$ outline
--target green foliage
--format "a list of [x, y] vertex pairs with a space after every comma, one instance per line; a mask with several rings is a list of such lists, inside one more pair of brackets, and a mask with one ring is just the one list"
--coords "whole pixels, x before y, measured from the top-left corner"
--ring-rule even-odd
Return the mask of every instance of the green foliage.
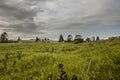
[[63, 36], [61, 35], [60, 34], [59, 42], [63, 42], [64, 40]]
[[0, 37], [0, 42], [5, 43], [9, 42], [8, 41], [8, 36], [7, 32], [3, 32]]
[[[63, 71], [65, 71], [67, 76], [68, 80], [70, 80], [74, 78], [78, 78], [78, 80], [119, 80], [120, 74], [120, 39], [114, 39], [116, 40], [101, 41], [86, 43], [75, 44], [73, 43], [10, 43], [0, 44], [0, 80], [57, 80], [57, 78], [61, 75]], [[64, 65], [64, 70], [60, 71], [58, 68], [59, 63]]]

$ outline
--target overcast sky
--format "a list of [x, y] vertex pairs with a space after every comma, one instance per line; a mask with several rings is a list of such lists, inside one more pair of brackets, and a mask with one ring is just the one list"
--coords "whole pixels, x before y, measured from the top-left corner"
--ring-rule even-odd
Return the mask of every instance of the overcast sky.
[[110, 36], [120, 36], [120, 0], [0, 0], [0, 33], [4, 32], [5, 31], [9, 33], [10, 38], [15, 38], [19, 36], [22, 38], [26, 39], [35, 38], [36, 36], [41, 37], [48, 37], [52, 39], [57, 39], [61, 33], [62, 34], [63, 34], [66, 39], [66, 35], [73, 34], [73, 36], [77, 34], [81, 34], [83, 37], [83, 38], [95, 36], [99, 36], [102, 38], [106, 38]]

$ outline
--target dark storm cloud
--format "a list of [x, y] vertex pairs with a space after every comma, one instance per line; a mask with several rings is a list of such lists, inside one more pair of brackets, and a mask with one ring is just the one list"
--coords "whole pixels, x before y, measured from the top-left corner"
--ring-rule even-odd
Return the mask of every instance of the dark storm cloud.
[[7, 17], [11, 16], [15, 17], [15, 18], [20, 20], [26, 18], [32, 18], [35, 14], [34, 10], [28, 10], [24, 8], [20, 8], [20, 6], [13, 5], [7, 4], [6, 5], [7, 0], [1, 0], [0, 3], [0, 16]]
[[36, 33], [43, 34], [42, 30], [46, 32], [48, 32], [51, 30], [56, 30], [63, 29], [61, 30], [76, 29], [86, 29], [103, 26], [108, 25], [120, 25], [120, 0], [0, 0], [0, 32], [5, 31], [11, 32], [22, 33], [22, 35], [32, 34]]
[[[26, 5], [28, 4], [24, 5], [26, 4], [22, 5], [18, 5], [9, 3], [9, 0], [0, 0], [0, 12], [1, 20], [3, 20], [3, 21], [8, 23], [9, 25], [4, 24], [0, 23], [0, 27], [3, 28], [0, 30], [11, 32], [9, 31], [13, 32], [24, 33], [28, 34], [26, 33], [31, 34], [29, 33], [33, 34], [32, 33], [34, 34], [37, 30], [38, 27], [41, 27], [42, 29], [41, 25], [38, 26], [35, 24], [33, 19], [36, 14], [36, 11], [32, 9], [29, 8], [29, 4], [27, 9]], [[1, 18], [5, 18], [5, 20], [3, 19]]]

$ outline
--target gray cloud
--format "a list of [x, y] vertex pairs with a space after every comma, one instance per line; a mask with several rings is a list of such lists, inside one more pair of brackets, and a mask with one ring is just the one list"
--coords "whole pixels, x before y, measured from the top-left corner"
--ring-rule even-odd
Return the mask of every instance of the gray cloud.
[[4, 1], [0, 2], [0, 16], [7, 17], [12, 16], [16, 18], [17, 19], [21, 19], [19, 20], [26, 18], [32, 18], [34, 14], [34, 11], [32, 10], [28, 10], [24, 8], [25, 9], [21, 8], [20, 7], [20, 6], [9, 4], [5, 3], [5, 1], [7, 2], [7, 0]]
[[[37, 12], [34, 10], [29, 8], [31, 7], [29, 6], [30, 4], [25, 3], [27, 2], [19, 2], [21, 0], [18, 0], [18, 3], [17, 1], [13, 0], [1, 0], [0, 3], [0, 29], [3, 31], [12, 32], [16, 32], [21, 34], [22, 32], [22, 36], [24, 34], [31, 34], [29, 33], [33, 34], [37, 34], [35, 33], [38, 32], [42, 34], [44, 33], [42, 32], [41, 32], [38, 30], [36, 29], [39, 27], [43, 28], [42, 27], [41, 25], [38, 26], [35, 24], [33, 19]], [[13, 1], [15, 2], [10, 2]]]
[[120, 2], [119, 0], [91, 0], [93, 1], [87, 0], [0, 0], [0, 28], [2, 31], [15, 32], [19, 34], [25, 35], [30, 34], [34, 34], [38, 33], [42, 34], [45, 33], [41, 31], [43, 31], [47, 32], [49, 30], [56, 30], [63, 29], [61, 30], [76, 29], [87, 29], [95, 27], [103, 26], [108, 25], [120, 25]]
[[87, 0], [69, 0], [63, 1], [65, 0], [56, 0], [58, 1], [48, 2], [47, 2], [45, 7], [47, 6], [48, 8], [42, 13], [38, 13], [37, 18], [36, 16], [36, 21], [38, 21], [38, 23], [43, 22], [45, 22], [44, 26], [45, 26], [50, 29], [71, 29], [75, 28], [79, 29], [84, 28], [89, 28], [98, 26], [113, 25], [119, 24], [120, 18], [120, 11], [119, 4], [120, 6], [120, 1], [108, 0], [91, 0], [93, 1]]

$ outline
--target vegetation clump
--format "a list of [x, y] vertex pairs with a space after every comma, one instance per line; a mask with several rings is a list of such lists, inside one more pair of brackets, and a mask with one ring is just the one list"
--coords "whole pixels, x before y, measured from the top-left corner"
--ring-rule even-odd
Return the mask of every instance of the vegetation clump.
[[64, 65], [62, 64], [57, 65], [59, 66], [60, 74], [60, 76], [56, 79], [59, 80], [68, 80], [68, 78], [66, 72], [64, 70]]
[[118, 38], [113, 38], [103, 41], [86, 42], [79, 44], [75, 44], [71, 42], [65, 43], [61, 43], [55, 42], [57, 43], [4, 43], [0, 43], [0, 80], [57, 80], [55, 79], [62, 80], [119, 80], [120, 74], [120, 39]]

